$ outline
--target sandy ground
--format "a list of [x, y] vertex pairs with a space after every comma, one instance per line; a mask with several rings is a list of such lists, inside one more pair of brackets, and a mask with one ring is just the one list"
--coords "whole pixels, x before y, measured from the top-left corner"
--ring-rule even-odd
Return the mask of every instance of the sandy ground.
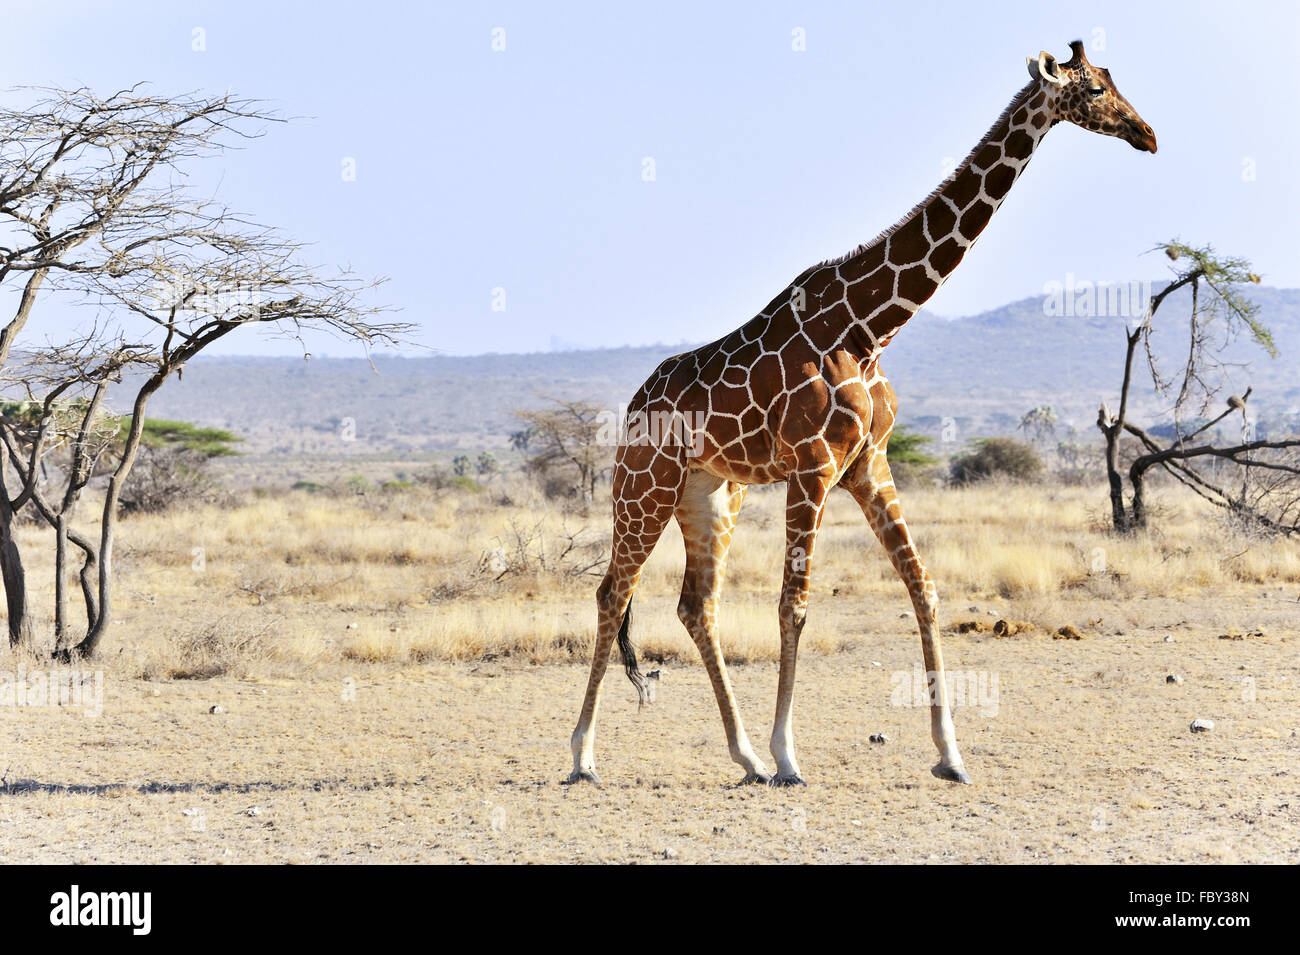
[[[366, 667], [300, 680], [145, 681], [104, 674], [103, 713], [91, 719], [78, 707], [0, 707], [5, 785], [0, 794], [0, 840], [6, 862], [996, 862], [1300, 862], [1300, 673], [1296, 653], [1296, 603], [1260, 596], [1197, 606], [1156, 598], [1128, 610], [1151, 625], [1089, 634], [1079, 642], [1032, 636], [951, 635], [945, 640], [948, 664], [974, 690], [954, 718], [973, 786], [957, 786], [934, 779], [927, 716], [901, 691], [919, 658], [918, 640], [892, 606], [864, 613], [855, 601], [826, 604], [812, 625], [851, 629], [861, 637], [852, 651], [800, 660], [795, 734], [807, 789], [739, 788], [704, 672], [697, 665], [671, 668], [653, 706], [638, 714], [630, 684], [611, 667], [596, 753], [604, 787], [559, 785], [570, 768], [568, 740], [585, 679], [585, 667], [512, 661]], [[777, 670], [758, 662], [731, 670], [751, 737], [762, 753], [769, 731]], [[1226, 615], [1261, 626], [1265, 635], [1227, 641], [1191, 621]], [[1214, 732], [1192, 735], [1187, 724], [1197, 716], [1214, 720]], [[884, 746], [867, 742], [873, 732], [892, 737]], [[1105, 607], [1077, 606], [1080, 619]]]

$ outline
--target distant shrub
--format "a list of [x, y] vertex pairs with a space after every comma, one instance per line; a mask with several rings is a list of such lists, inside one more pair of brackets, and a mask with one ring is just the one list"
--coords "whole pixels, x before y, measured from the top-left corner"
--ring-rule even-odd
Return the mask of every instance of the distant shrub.
[[448, 485], [451, 478], [443, 467], [435, 464], [426, 469], [410, 474], [409, 479], [417, 485], [435, 490], [444, 490]]
[[483, 486], [471, 478], [464, 476], [455, 476], [448, 481], [448, 486], [453, 488], [477, 493], [483, 490]]
[[896, 465], [903, 464], [925, 467], [938, 463], [938, 459], [923, 452], [922, 447], [931, 443], [933, 439], [925, 435], [912, 431], [903, 425], [895, 428], [890, 436], [887, 449], [887, 458], [891, 468]]
[[996, 478], [1018, 481], [1034, 481], [1042, 476], [1043, 464], [1037, 452], [1027, 443], [1012, 438], [985, 438], [976, 440], [974, 449], [954, 459], [950, 466], [951, 483], [955, 485], [965, 485]]
[[302, 491], [310, 493], [317, 493], [325, 490], [324, 485], [316, 482], [304, 480], [300, 480], [291, 485], [291, 490]]
[[216, 489], [205, 472], [207, 457], [203, 452], [181, 448], [142, 446], [135, 466], [123, 484], [118, 508], [121, 514], [146, 513], [159, 513], [181, 506], [195, 504], [211, 498]]
[[922, 449], [932, 442], [932, 438], [901, 426], [895, 428], [890, 436], [887, 448], [887, 458], [895, 484], [900, 487], [934, 484], [933, 470], [939, 459], [925, 453]]
[[438, 491], [452, 489], [473, 492], [483, 491], [483, 486], [466, 474], [449, 474], [442, 466], [434, 465], [427, 469], [410, 475], [410, 479], [412, 484]]

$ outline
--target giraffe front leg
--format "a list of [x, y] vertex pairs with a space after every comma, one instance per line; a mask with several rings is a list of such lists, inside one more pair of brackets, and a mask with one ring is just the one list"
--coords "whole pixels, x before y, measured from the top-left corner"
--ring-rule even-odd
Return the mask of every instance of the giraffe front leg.
[[899, 562], [909, 568], [908, 587], [919, 625], [927, 682], [927, 689], [932, 739], [940, 754], [940, 761], [930, 769], [935, 777], [953, 782], [970, 783], [956, 741], [937, 623], [937, 595], [933, 582], [917, 554], [908, 534], [907, 543], [899, 548]]
[[799, 640], [805, 623], [808, 604], [812, 553], [830, 485], [818, 472], [793, 475], [788, 485], [786, 522], [787, 550], [779, 612], [781, 636], [780, 664], [776, 710], [770, 748], [779, 769], [771, 784], [778, 786], [806, 785], [799, 770], [793, 739], [793, 697]]
[[[937, 604], [931, 584], [930, 595], [926, 601], [929, 617], [922, 631], [923, 654], [927, 670], [927, 678], [930, 682], [929, 695], [932, 739], [940, 753], [940, 761], [930, 770], [937, 778], [960, 783], [970, 783], [971, 779], [965, 769], [957, 746], [948, 697], [940, 644], [935, 623], [935, 609]], [[919, 606], [916, 612], [919, 618], [922, 612]]]

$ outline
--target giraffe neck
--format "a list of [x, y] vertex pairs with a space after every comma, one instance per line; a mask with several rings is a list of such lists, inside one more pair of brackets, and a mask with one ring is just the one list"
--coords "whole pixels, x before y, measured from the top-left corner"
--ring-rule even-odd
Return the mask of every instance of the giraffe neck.
[[1047, 95], [1033, 82], [1021, 90], [955, 172], [895, 227], [836, 262], [836, 276], [845, 283], [844, 298], [852, 319], [848, 332], [873, 358], [958, 266], [1010, 190], [1052, 122], [1047, 106]]

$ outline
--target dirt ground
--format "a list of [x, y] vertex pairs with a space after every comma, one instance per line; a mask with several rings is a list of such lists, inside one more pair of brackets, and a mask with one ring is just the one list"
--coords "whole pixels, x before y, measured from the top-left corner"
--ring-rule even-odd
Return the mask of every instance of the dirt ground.
[[[1031, 635], [951, 634], [944, 641], [948, 665], [973, 690], [954, 716], [972, 786], [935, 780], [926, 714], [905, 691], [921, 653], [902, 601], [826, 600], [808, 624], [853, 634], [853, 649], [801, 659], [796, 702], [796, 741], [808, 788], [738, 787], [706, 676], [698, 666], [671, 666], [652, 705], [638, 714], [631, 685], [611, 666], [596, 747], [603, 787], [559, 785], [570, 768], [568, 741], [585, 681], [585, 667], [497, 660], [388, 667], [353, 664], [300, 679], [150, 681], [104, 673], [102, 715], [88, 718], [79, 706], [0, 707], [4, 784], [0, 794], [0, 839], [6, 862], [162, 863], [461, 862], [990, 862], [1300, 862], [1300, 695], [1295, 600], [1262, 594], [1200, 603], [1150, 597], [1127, 611], [1142, 627], [1099, 627], [1078, 641]], [[731, 668], [747, 727], [759, 753], [765, 752], [777, 676], [773, 663], [755, 663]], [[1223, 617], [1250, 621], [1263, 632], [1222, 640], [1219, 626], [1194, 623]], [[1105, 616], [1107, 606], [1092, 598], [1065, 609], [1076, 619]], [[1190, 721], [1213, 719], [1213, 732], [1191, 734]]]

